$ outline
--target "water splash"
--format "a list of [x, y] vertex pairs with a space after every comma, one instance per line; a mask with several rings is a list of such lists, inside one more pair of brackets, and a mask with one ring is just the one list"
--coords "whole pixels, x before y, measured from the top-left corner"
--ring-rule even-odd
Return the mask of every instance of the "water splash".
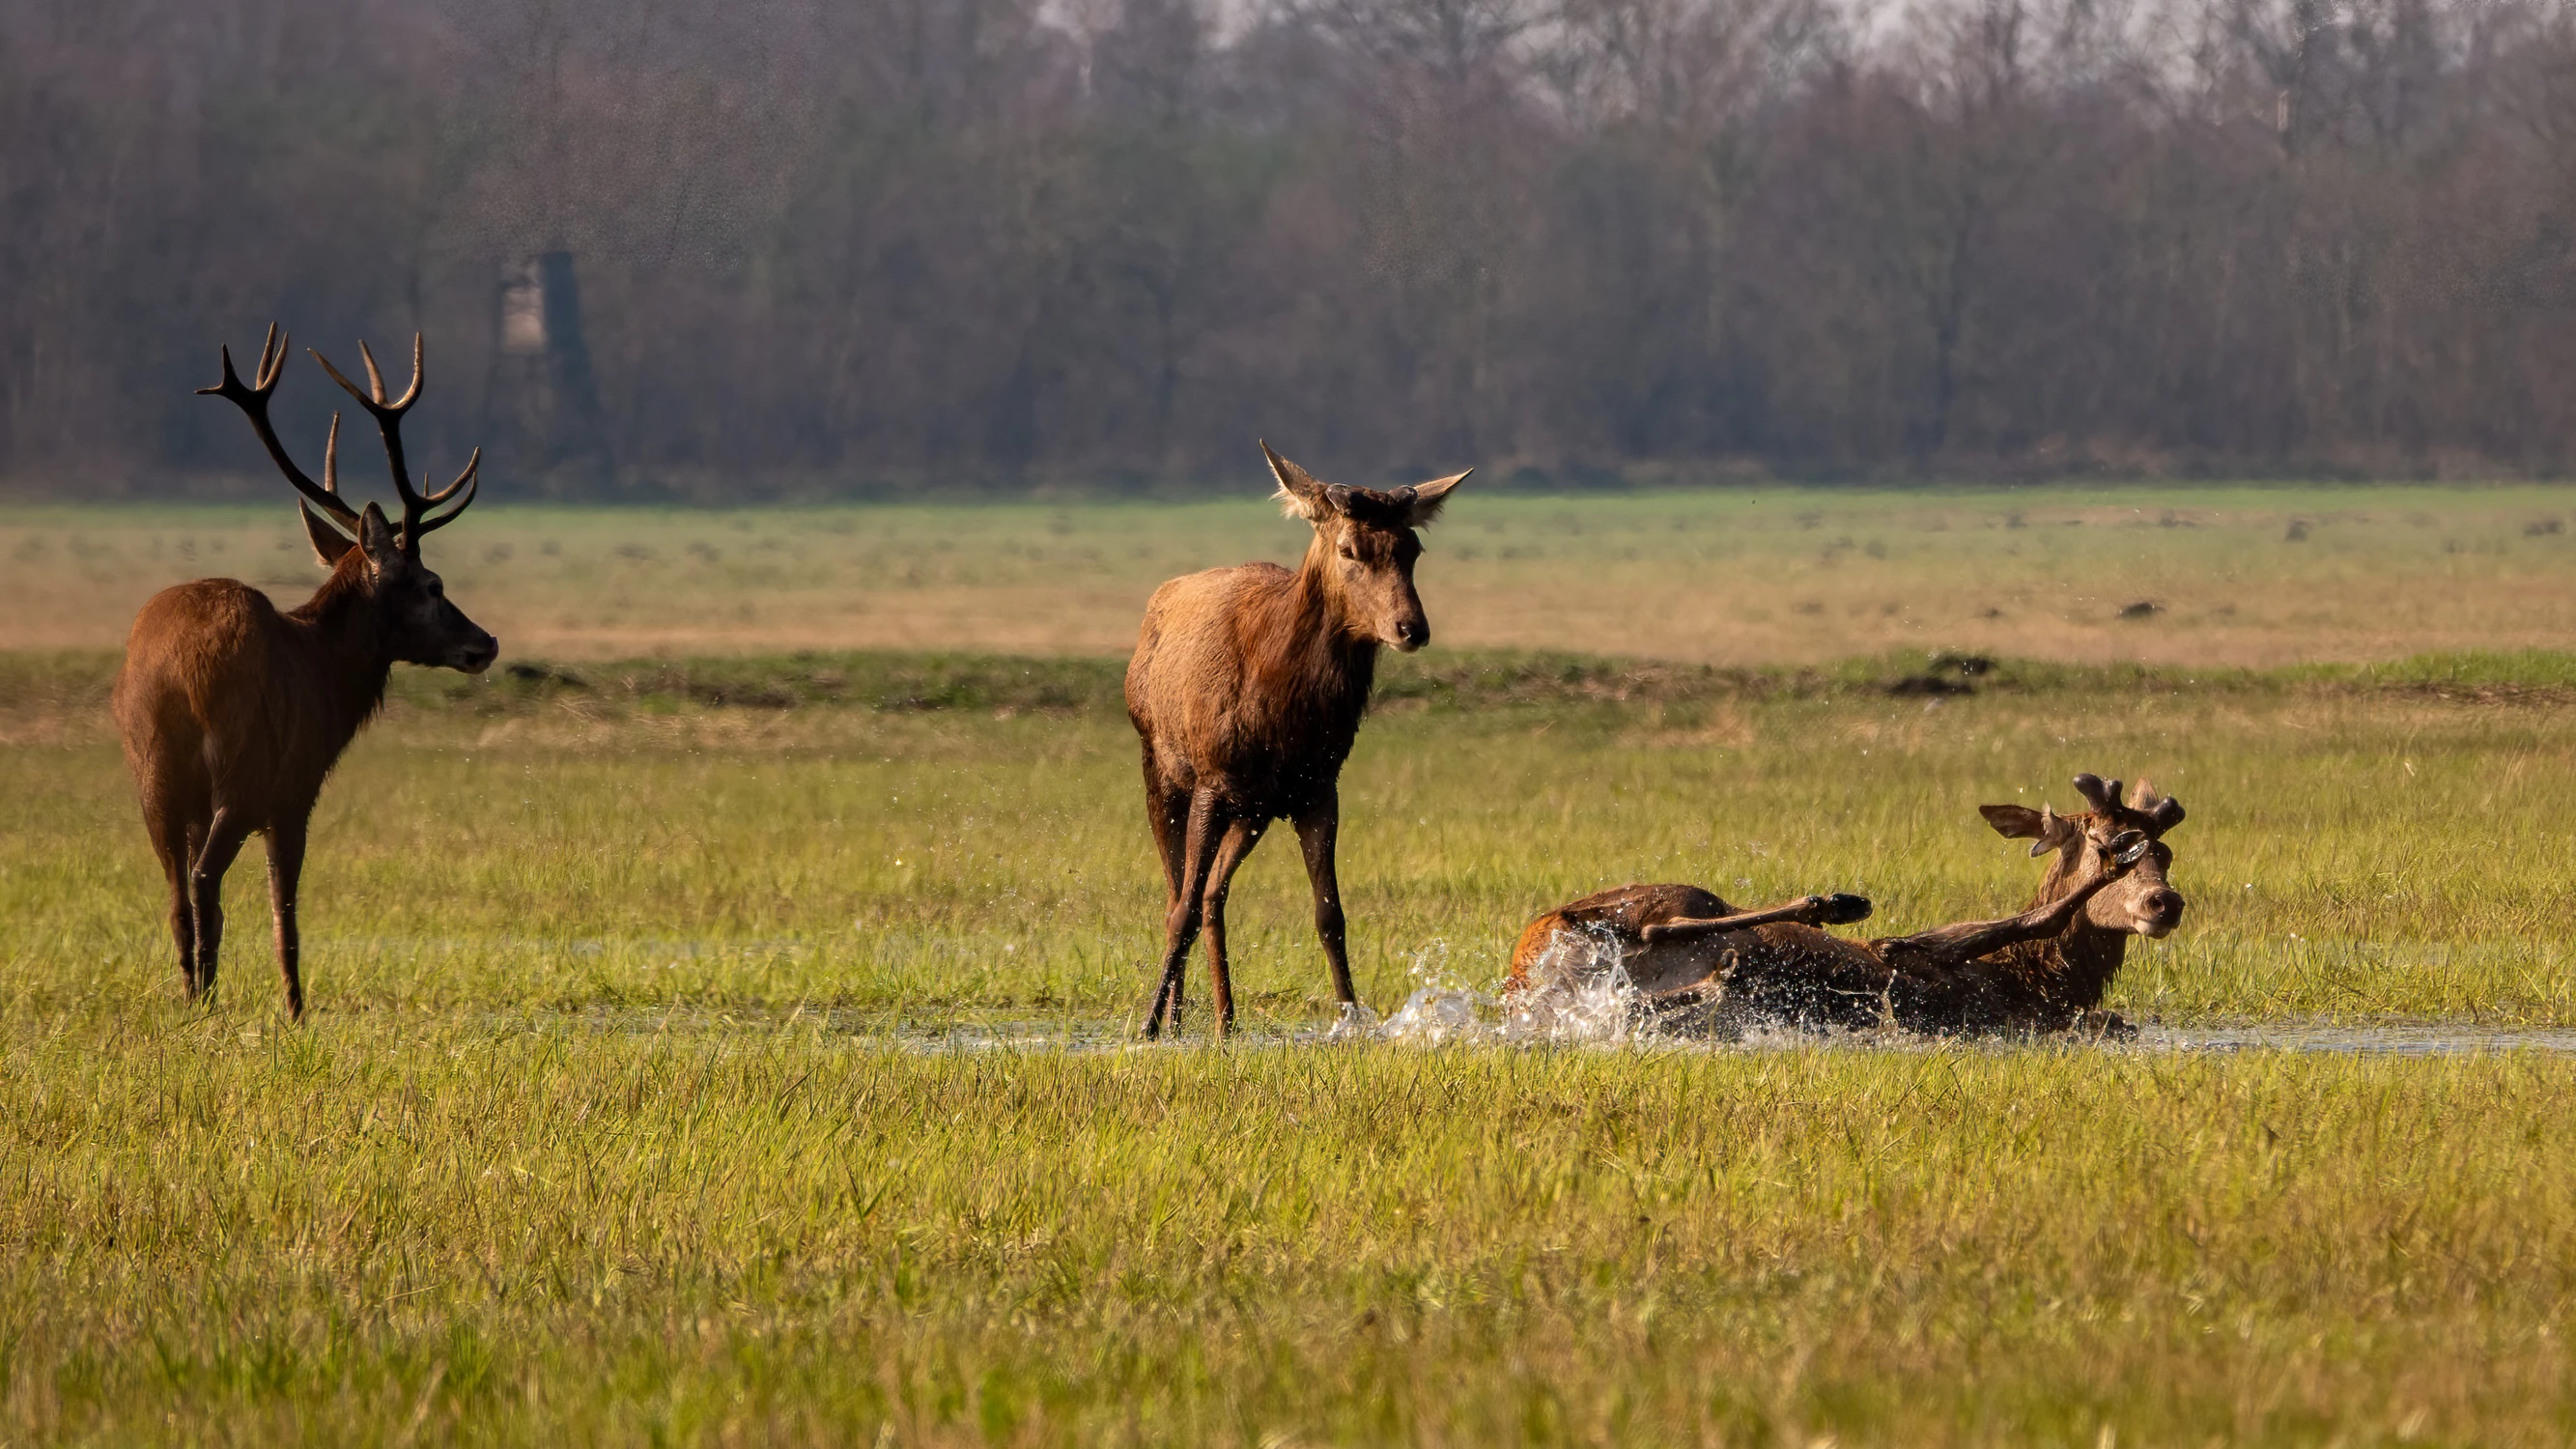
[[[1416, 983], [1402, 1007], [1365, 1034], [1374, 1040], [1428, 1046], [1458, 1043], [1632, 1045], [1658, 1034], [1641, 997], [1623, 967], [1617, 942], [1607, 933], [1567, 931], [1553, 939], [1524, 989], [1504, 998], [1462, 982], [1450, 966], [1446, 942], [1435, 942], [1416, 953], [1407, 973]], [[1360, 1033], [1343, 1036], [1337, 1023], [1334, 1039], [1357, 1039]]]

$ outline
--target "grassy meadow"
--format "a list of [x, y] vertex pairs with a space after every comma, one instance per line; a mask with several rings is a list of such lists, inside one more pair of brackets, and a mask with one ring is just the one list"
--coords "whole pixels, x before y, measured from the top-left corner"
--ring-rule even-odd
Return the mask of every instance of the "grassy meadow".
[[[1255, 508], [1117, 506], [750, 514], [479, 511], [435, 562], [522, 669], [475, 680], [408, 669], [323, 796], [305, 881], [307, 1023], [281, 1015], [255, 846], [233, 873], [222, 991], [209, 1009], [181, 1003], [150, 858], [102, 705], [122, 609], [178, 576], [309, 577], [277, 512], [22, 509], [0, 514], [0, 802], [0, 1442], [2555, 1444], [2576, 1433], [2576, 1057], [2531, 1051], [2423, 1057], [2035, 1043], [1499, 1046], [1336, 1040], [1292, 838], [1264, 843], [1231, 908], [1243, 1041], [1209, 1047], [1200, 968], [1181, 1044], [1123, 1046], [1160, 911], [1114, 656], [1155, 578], [1294, 544]], [[1461, 501], [1422, 568], [1436, 647], [1390, 665], [1344, 784], [1343, 870], [1362, 998], [1389, 1013], [1419, 987], [1490, 988], [1526, 919], [1603, 883], [1686, 878], [1750, 904], [1817, 889], [1867, 892], [1889, 932], [2019, 908], [2039, 867], [1976, 818], [1983, 801], [2071, 802], [2072, 772], [2151, 776], [2191, 810], [2171, 839], [2189, 915], [2173, 939], [2134, 947], [2111, 1004], [2150, 1024], [2435, 1022], [2576, 1028], [2567, 801], [2576, 773], [2576, 575], [2550, 492], [2205, 490], [2109, 503], [2046, 493]]]
[[[2256, 666], [2390, 659], [2423, 652], [2567, 647], [2576, 630], [2576, 495], [2556, 487], [2191, 487], [1730, 491], [1556, 498], [1481, 492], [1473, 480], [1428, 538], [1421, 575], [1440, 646], [1548, 650], [1736, 665], [1819, 663], [1913, 647], [2074, 661]], [[593, 659], [858, 649], [1109, 655], [1131, 649], [1142, 601], [1162, 578], [1247, 557], [1295, 558], [1307, 533], [1267, 504], [1257, 456], [1248, 455], [1238, 500], [1208, 502], [710, 511], [518, 508], [496, 482], [473, 519], [433, 545], [432, 562], [514, 655]], [[19, 648], [116, 648], [141, 600], [170, 580], [217, 572], [300, 593], [318, 576], [283, 490], [257, 506], [23, 507], [0, 510], [0, 612]]]

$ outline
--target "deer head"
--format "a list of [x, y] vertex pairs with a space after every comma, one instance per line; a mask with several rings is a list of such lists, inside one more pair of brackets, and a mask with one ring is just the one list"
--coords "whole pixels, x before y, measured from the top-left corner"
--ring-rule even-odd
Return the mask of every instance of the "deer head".
[[1414, 566], [1423, 549], [1416, 530], [1435, 520], [1448, 494], [1474, 470], [1388, 492], [1321, 482], [1262, 443], [1261, 447], [1278, 483], [1276, 495], [1287, 515], [1308, 521], [1316, 531], [1309, 567], [1317, 565], [1349, 634], [1410, 653], [1428, 643], [1431, 631], [1414, 583]]
[[2161, 837], [2185, 818], [2180, 801], [2160, 794], [2143, 778], [2123, 804], [2120, 784], [2088, 773], [2073, 777], [2073, 785], [2091, 808], [2085, 813], [2061, 816], [2044, 804], [2038, 811], [2019, 805], [1980, 806], [1980, 814], [2003, 837], [2030, 839], [2033, 857], [2056, 850], [2059, 858], [2050, 871], [2050, 883], [2071, 889], [2114, 869], [2115, 841], [2134, 830], [2152, 843], [2124, 876], [2101, 889], [2085, 905], [2084, 923], [2098, 929], [2155, 938], [2167, 936], [2179, 925], [2186, 902], [2167, 880], [2173, 853]]
[[316, 352], [316, 361], [376, 418], [404, 513], [399, 531], [375, 502], [354, 511], [339, 492], [336, 459], [339, 418], [335, 412], [327, 438], [322, 482], [316, 485], [291, 459], [271, 424], [267, 409], [288, 353], [287, 339], [271, 324], [251, 384], [239, 380], [226, 347], [222, 351], [222, 381], [199, 393], [223, 397], [243, 410], [276, 466], [300, 494], [299, 511], [318, 559], [337, 574], [350, 572], [374, 610], [388, 654], [399, 661], [480, 673], [497, 657], [498, 642], [446, 598], [442, 580], [421, 561], [422, 536], [451, 522], [471, 504], [479, 486], [479, 448], [454, 481], [434, 494], [419, 493], [408, 472], [399, 431], [401, 417], [419, 398], [423, 381], [423, 345], [416, 333], [413, 380], [401, 399], [389, 401], [377, 364], [363, 342], [361, 348], [371, 392], [362, 392]]

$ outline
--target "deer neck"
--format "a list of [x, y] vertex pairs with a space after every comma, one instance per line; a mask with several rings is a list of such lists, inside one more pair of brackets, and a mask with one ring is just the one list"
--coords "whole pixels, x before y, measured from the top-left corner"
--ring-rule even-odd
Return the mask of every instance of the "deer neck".
[[[2059, 935], [2017, 947], [2026, 966], [2037, 970], [2064, 1004], [2087, 1010], [2098, 1004], [2124, 962], [2128, 933], [2094, 925], [2081, 914]], [[2073, 893], [2081, 886], [2062, 853], [2053, 860], [2032, 903], [2034, 908], [2049, 905]]]
[[1284, 601], [1291, 616], [1276, 636], [1299, 641], [1291, 667], [1321, 694], [1351, 697], [1364, 706], [1371, 687], [1380, 646], [1374, 636], [1358, 629], [1335, 572], [1335, 551], [1320, 532], [1309, 547]]
[[351, 549], [307, 603], [285, 615], [295, 626], [315, 667], [297, 683], [305, 693], [305, 703], [326, 713], [342, 745], [380, 706], [394, 659], [392, 638], [375, 603], [359, 550]]

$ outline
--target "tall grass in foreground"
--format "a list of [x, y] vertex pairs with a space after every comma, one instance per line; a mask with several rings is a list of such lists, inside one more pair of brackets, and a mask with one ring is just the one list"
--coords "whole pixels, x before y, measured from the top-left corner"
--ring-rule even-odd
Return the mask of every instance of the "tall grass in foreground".
[[1683, 1442], [2559, 1443], [2575, 1432], [2576, 1074], [2545, 1059], [2151, 1058], [2083, 1050], [1790, 1051], [1747, 1055], [1287, 1047], [918, 1055], [812, 1027], [708, 1033], [535, 1032], [393, 1015], [287, 1032], [165, 1014], [47, 1034], [13, 1030], [0, 1050], [1, 1439], [381, 1442], [762, 1441], [938, 1443]]

